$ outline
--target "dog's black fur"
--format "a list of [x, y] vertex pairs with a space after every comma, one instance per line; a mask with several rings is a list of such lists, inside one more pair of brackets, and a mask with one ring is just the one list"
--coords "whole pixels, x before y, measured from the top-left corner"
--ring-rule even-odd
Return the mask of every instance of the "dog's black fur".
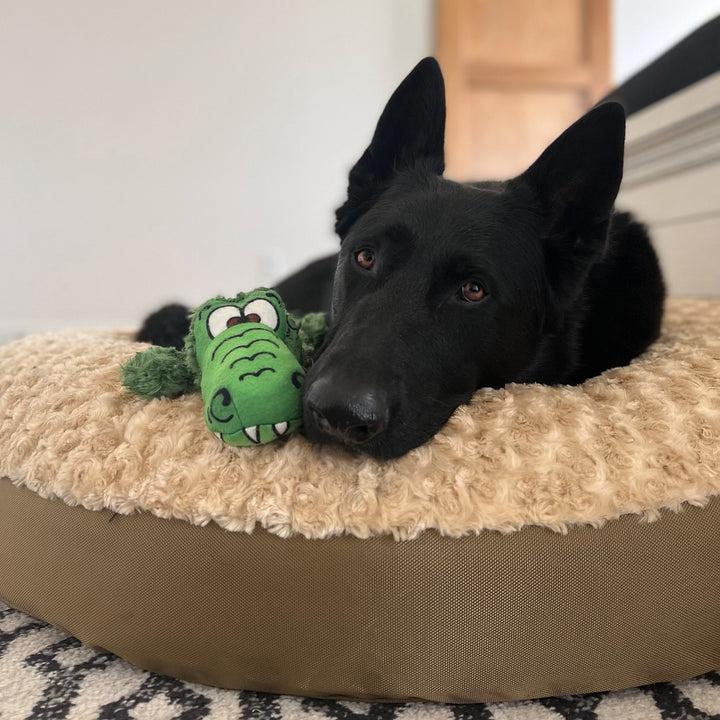
[[380, 118], [371, 144], [350, 172], [347, 201], [337, 211], [336, 230], [342, 240], [339, 256], [321, 260], [277, 286], [289, 307], [300, 311], [321, 310], [331, 297], [331, 327], [321, 353], [306, 376], [304, 429], [310, 438], [320, 441], [336, 440], [378, 458], [397, 457], [431, 438], [460, 404], [467, 402], [478, 387], [501, 387], [509, 382], [578, 383], [611, 367], [627, 364], [659, 336], [665, 291], [658, 262], [643, 226], [612, 209], [622, 176], [625, 116], [621, 105], [609, 102], [593, 109], [562, 134], [525, 173], [508, 181], [461, 184], [443, 178], [445, 109], [443, 78], [434, 58], [421, 61], [393, 94]]

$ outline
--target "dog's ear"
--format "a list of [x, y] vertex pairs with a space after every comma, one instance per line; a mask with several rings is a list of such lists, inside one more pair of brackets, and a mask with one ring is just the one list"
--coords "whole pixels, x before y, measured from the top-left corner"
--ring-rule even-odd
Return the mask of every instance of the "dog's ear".
[[349, 174], [348, 199], [336, 212], [336, 232], [343, 239], [353, 223], [372, 206], [395, 173], [412, 167], [421, 162], [432, 172], [442, 174], [444, 166], [445, 99], [443, 76], [435, 58], [429, 57], [420, 61], [394, 92], [382, 113], [370, 144]]
[[552, 143], [539, 158], [518, 180], [528, 183], [533, 189], [543, 217], [543, 236], [547, 268], [551, 283], [562, 301], [569, 302], [578, 296], [590, 266], [604, 254], [607, 242], [609, 222], [622, 177], [625, 127], [625, 113], [620, 103], [608, 102], [594, 108], [578, 120]]
[[552, 143], [522, 177], [536, 188], [548, 221], [548, 230], [552, 232], [565, 227], [579, 229], [589, 225], [596, 225], [608, 219], [622, 179], [625, 124], [625, 114], [622, 106], [615, 102], [608, 102], [594, 108], [578, 120]]

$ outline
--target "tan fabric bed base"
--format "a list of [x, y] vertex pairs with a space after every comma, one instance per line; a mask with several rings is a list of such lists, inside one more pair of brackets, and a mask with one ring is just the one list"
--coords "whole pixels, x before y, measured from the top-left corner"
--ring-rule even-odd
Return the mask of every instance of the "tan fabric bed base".
[[110, 511], [92, 511], [49, 500], [0, 478], [0, 598], [8, 604], [67, 630], [89, 645], [110, 650], [143, 668], [215, 686], [315, 696], [462, 702], [493, 701], [587, 692], [690, 677], [720, 666], [720, 497], [701, 507], [685, 506], [680, 513], [666, 512], [650, 525], [627, 515], [598, 529], [577, 525], [565, 535], [530, 526], [507, 536], [493, 531], [452, 539], [428, 530], [412, 541], [397, 542], [387, 535], [363, 540], [345, 535], [317, 541], [299, 537], [283, 539], [259, 529], [252, 534], [228, 532], [213, 524], [201, 528], [179, 520], [164, 520], [147, 513], [113, 517]]

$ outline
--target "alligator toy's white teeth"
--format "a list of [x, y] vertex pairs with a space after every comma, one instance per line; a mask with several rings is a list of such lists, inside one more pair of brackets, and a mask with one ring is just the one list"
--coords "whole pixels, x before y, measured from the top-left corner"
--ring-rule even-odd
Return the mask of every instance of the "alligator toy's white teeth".
[[252, 426], [243, 429], [243, 431], [246, 436], [250, 440], [254, 443], [259, 444], [259, 437], [258, 426]]
[[273, 431], [278, 437], [283, 435], [287, 432], [288, 428], [288, 422], [282, 422], [273, 425]]
[[218, 432], [214, 433], [215, 437], [222, 442], [224, 442], [223, 439], [222, 434]]

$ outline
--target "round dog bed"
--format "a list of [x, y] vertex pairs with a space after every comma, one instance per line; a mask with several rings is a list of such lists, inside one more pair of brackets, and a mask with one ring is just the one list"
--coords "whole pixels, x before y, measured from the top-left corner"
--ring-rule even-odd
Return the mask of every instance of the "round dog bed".
[[577, 387], [514, 386], [478, 392], [429, 443], [394, 461], [381, 462], [295, 437], [257, 448], [223, 446], [205, 427], [200, 396], [144, 401], [122, 391], [117, 368], [141, 347], [119, 332], [70, 332], [31, 336], [0, 349], [0, 600], [66, 630], [89, 645], [109, 650], [144, 668], [209, 685], [314, 696], [463, 702], [494, 701], [615, 689], [664, 680], [682, 680], [720, 667], [720, 301], [672, 300], [661, 340], [628, 367], [614, 369]]

